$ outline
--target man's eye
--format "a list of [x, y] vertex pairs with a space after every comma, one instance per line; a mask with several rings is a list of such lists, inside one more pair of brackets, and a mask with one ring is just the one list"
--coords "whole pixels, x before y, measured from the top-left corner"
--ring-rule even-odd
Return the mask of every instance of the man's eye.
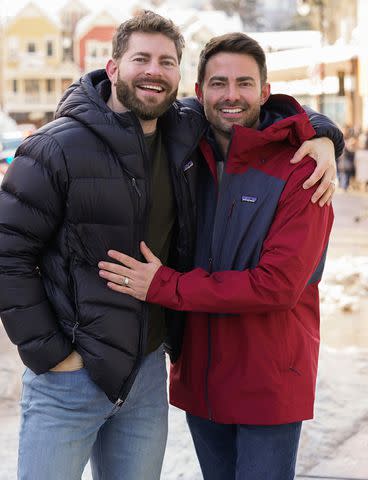
[[166, 67], [174, 67], [175, 65], [175, 63], [173, 61], [169, 60], [164, 60], [163, 62], [162, 60], [162, 65]]
[[246, 87], [251, 87], [253, 85], [252, 82], [248, 81], [247, 82], [243, 82], [239, 85], [241, 86]]
[[219, 87], [223, 86], [223, 82], [212, 82], [212, 84], [210, 84], [214, 87]]
[[142, 63], [146, 61], [147, 60], [143, 57], [137, 57], [132, 60], [139, 63]]

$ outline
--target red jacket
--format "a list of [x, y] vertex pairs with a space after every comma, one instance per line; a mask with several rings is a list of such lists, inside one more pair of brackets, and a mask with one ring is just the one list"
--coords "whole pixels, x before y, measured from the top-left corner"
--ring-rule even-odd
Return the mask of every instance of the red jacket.
[[[293, 166], [290, 161], [299, 143], [312, 136], [314, 132], [306, 115], [297, 102], [285, 96], [272, 96], [265, 108], [271, 109], [281, 101], [294, 107], [296, 114], [273, 124], [261, 131], [235, 126], [224, 175], [217, 195], [215, 162], [212, 150], [206, 140], [202, 140], [201, 149], [207, 165], [207, 179], [202, 183], [199, 218], [197, 265], [202, 266], [188, 273], [180, 273], [162, 266], [155, 276], [146, 300], [172, 309], [188, 311], [181, 355], [171, 369], [170, 401], [174, 405], [192, 414], [222, 423], [239, 424], [283, 424], [312, 418], [319, 348], [319, 307], [318, 284], [322, 274], [327, 244], [333, 220], [332, 208], [327, 206], [322, 208], [310, 202], [314, 189], [304, 190], [302, 184], [314, 170], [315, 164], [310, 157]], [[206, 248], [211, 258], [206, 261]]]

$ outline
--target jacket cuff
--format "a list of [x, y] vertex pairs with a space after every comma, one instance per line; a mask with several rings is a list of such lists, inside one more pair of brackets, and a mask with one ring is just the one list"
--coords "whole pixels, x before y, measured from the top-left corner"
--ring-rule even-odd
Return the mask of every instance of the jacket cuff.
[[179, 273], [171, 268], [165, 266], [161, 266], [157, 271], [151, 283], [146, 296], [146, 301], [150, 303], [161, 303], [160, 294], [162, 295], [163, 292], [162, 287], [169, 282], [174, 274]]
[[1, 317], [6, 331], [11, 341], [18, 346], [19, 354], [24, 364], [37, 374], [43, 373], [52, 368], [67, 357], [73, 349], [71, 341], [60, 329], [55, 320], [54, 314], [51, 309], [48, 301], [46, 300], [26, 308], [13, 308], [1, 311]]

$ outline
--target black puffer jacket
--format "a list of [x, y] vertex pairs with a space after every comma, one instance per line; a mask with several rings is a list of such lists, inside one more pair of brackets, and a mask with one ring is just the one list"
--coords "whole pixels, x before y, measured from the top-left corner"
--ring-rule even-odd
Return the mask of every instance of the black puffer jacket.
[[[91, 377], [105, 392], [112, 402], [125, 398], [135, 377], [145, 348], [147, 311], [144, 304], [132, 298], [110, 291], [98, 274], [98, 260], [107, 259], [108, 249], [117, 249], [139, 259], [139, 241], [144, 239], [150, 199], [148, 176], [149, 166], [142, 130], [136, 116], [130, 112], [118, 115], [109, 109], [101, 95], [111, 85], [102, 69], [87, 75], [67, 90], [58, 108], [57, 119], [44, 127], [23, 143], [3, 182], [0, 194], [0, 303], [1, 317], [10, 339], [17, 345], [23, 362], [37, 374], [45, 372], [62, 360], [75, 348], [81, 355]], [[171, 255], [171, 263], [180, 269], [189, 269], [193, 251], [195, 206], [193, 199], [195, 168], [192, 164], [195, 147], [205, 127], [202, 116], [177, 102], [160, 120], [168, 155], [178, 207], [178, 216], [175, 245]]]

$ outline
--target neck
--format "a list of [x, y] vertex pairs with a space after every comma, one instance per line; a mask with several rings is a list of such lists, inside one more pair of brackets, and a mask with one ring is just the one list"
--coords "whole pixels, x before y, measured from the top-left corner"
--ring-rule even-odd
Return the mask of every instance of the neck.
[[[129, 110], [117, 99], [116, 95], [112, 92], [107, 102], [108, 107], [113, 111], [117, 113], [123, 113]], [[144, 134], [150, 134], [155, 132], [157, 125], [157, 118], [150, 120], [143, 120], [138, 117], [140, 123]]]
[[226, 157], [230, 141], [230, 134], [226, 134], [220, 131], [214, 129], [214, 135], [217, 143], [225, 159], [225, 157]]
[[157, 118], [152, 120], [143, 120], [139, 118], [138, 119], [141, 125], [143, 132], [145, 135], [154, 133], [156, 129], [157, 125]]

